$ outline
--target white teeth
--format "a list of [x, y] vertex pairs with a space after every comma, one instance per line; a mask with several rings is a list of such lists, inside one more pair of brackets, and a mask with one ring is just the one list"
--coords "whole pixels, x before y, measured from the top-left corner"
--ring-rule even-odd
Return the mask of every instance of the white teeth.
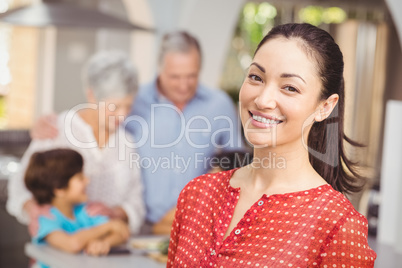
[[278, 121], [276, 120], [272, 120], [259, 116], [253, 115], [252, 118], [257, 121], [260, 122], [264, 123], [265, 124], [278, 124], [280, 123], [279, 119]]

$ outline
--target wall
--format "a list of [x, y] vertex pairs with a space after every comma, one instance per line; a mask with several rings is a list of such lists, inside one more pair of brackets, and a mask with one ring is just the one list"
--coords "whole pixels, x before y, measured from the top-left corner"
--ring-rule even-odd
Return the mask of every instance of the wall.
[[54, 112], [60, 112], [81, 103], [85, 102], [85, 97], [82, 85], [81, 74], [82, 66], [90, 55], [95, 52], [96, 41], [96, 33], [88, 30], [66, 29], [59, 29], [57, 33], [57, 37], [56, 54], [54, 86], [55, 90], [54, 99]]
[[401, 74], [402, 66], [402, 55], [401, 44], [400, 39], [398, 39], [397, 29], [393, 26], [391, 26], [390, 29], [389, 41], [387, 63], [387, 74], [386, 89], [384, 97], [386, 101], [391, 99], [396, 100], [402, 100], [402, 78]]
[[377, 238], [380, 243], [386, 244], [392, 246], [397, 252], [402, 253], [402, 232], [400, 228], [402, 221], [401, 205], [402, 201], [402, 169], [401, 165], [402, 157], [402, 143], [400, 138], [402, 134], [402, 121], [399, 119], [402, 112], [402, 78], [401, 74], [402, 66], [402, 2], [398, 0], [387, 0], [388, 7], [392, 16], [394, 24], [390, 28], [390, 35], [388, 48], [386, 89], [384, 94], [384, 98], [387, 105], [384, 122], [383, 152], [381, 162], [382, 169], [380, 186], [381, 196], [381, 202], [379, 212], [379, 221]]
[[397, 32], [397, 36], [398, 34], [401, 45], [402, 43], [402, 1], [398, 0], [385, 0], [385, 1], [392, 16], [394, 21], [394, 23], [396, 26]]
[[[201, 75], [201, 81], [210, 86], [214, 87], [218, 86], [223, 66], [236, 22], [244, 0], [164, 0], [102, 0], [98, 2], [90, 0], [89, 5], [98, 4], [100, 9], [146, 26], [154, 27], [157, 31], [153, 34], [141, 32], [124, 33], [98, 32], [76, 33], [57, 31], [57, 47], [55, 63], [56, 70], [53, 87], [55, 92], [53, 107], [56, 113], [64, 109], [84, 100], [78, 73], [84, 59], [78, 59], [79, 55], [90, 54], [100, 49], [114, 47], [129, 51], [133, 60], [139, 69], [141, 83], [148, 81], [154, 77], [157, 72], [156, 59], [160, 37], [166, 32], [177, 29], [184, 29], [189, 31], [199, 38], [204, 52], [203, 67]], [[402, 17], [398, 12], [402, 13], [402, 2], [398, 0], [385, 0], [390, 8], [393, 17], [398, 27], [396, 32], [402, 37]], [[396, 90], [394, 94], [402, 94], [401, 90]], [[71, 53], [75, 55], [71, 60]]]
[[[128, 9], [129, 17], [136, 18], [136, 13], [141, 17], [143, 11], [151, 15], [153, 25], [157, 31], [155, 34], [156, 40], [149, 39], [144, 41], [154, 43], [147, 43], [153, 50], [152, 54], [147, 49], [145, 54], [151, 57], [145, 60], [153, 62], [151, 69], [148, 61], [146, 65], [149, 72], [146, 76], [151, 79], [156, 73], [157, 69], [156, 61], [160, 38], [165, 33], [169, 31], [181, 29], [187, 30], [197, 37], [201, 44], [203, 52], [203, 67], [201, 75], [201, 81], [209, 86], [214, 87], [218, 85], [223, 66], [240, 10], [245, 0], [222, 0], [218, 1], [208, 0], [150, 0], [146, 1], [134, 0], [134, 2], [141, 3], [136, 7], [141, 7], [142, 10], [128, 4], [129, 0], [126, 0], [126, 7], [132, 7]], [[137, 67], [142, 68], [141, 61]], [[149, 19], [146, 23], [150, 23]]]

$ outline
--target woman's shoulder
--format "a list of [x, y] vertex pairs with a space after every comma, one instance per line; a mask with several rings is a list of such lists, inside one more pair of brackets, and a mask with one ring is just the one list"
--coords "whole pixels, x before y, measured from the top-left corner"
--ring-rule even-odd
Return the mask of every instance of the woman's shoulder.
[[59, 130], [64, 129], [72, 129], [72, 128], [76, 129], [77, 127], [80, 128], [90, 129], [90, 127], [80, 116], [76, 110], [72, 109], [68, 110], [66, 110], [60, 113], [57, 118], [57, 126]]
[[331, 187], [325, 194], [328, 198], [326, 209], [329, 213], [334, 213], [334, 212], [340, 216], [341, 221], [357, 221], [363, 224], [367, 224], [367, 219], [360, 213], [356, 209], [347, 197], [343, 194], [335, 190]]
[[209, 210], [211, 206], [215, 206], [218, 201], [228, 192], [230, 188], [229, 183], [230, 178], [234, 171], [230, 170], [231, 171], [224, 171], [216, 173], [210, 173], [202, 175], [193, 179], [183, 188], [177, 201], [177, 206], [179, 213], [188, 213], [185, 211], [194, 211], [194, 209], [200, 211]]
[[193, 193], [198, 192], [202, 192], [217, 191], [219, 192], [228, 188], [229, 186], [229, 181], [231, 177], [235, 170], [231, 170], [227, 171], [223, 171], [215, 173], [207, 173], [193, 179], [182, 189], [182, 194], [189, 192]]

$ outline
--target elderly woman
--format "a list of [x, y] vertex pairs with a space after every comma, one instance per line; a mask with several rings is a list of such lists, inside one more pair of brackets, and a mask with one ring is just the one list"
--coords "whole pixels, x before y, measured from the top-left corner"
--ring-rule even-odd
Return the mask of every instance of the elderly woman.
[[[63, 112], [57, 116], [57, 123], [58, 135], [55, 139], [33, 140], [22, 158], [22, 168], [19, 174], [10, 179], [8, 190], [9, 198], [7, 204], [7, 210], [21, 222], [26, 224], [40, 213], [46, 213], [35, 202], [23, 182], [24, 173], [30, 157], [34, 152], [47, 150], [61, 147], [74, 149], [82, 155], [86, 164], [83, 172], [90, 180], [87, 190], [89, 201], [92, 201], [92, 213], [100, 213], [107, 214], [113, 218], [118, 218], [128, 222], [132, 233], [138, 232], [143, 220], [145, 212], [142, 196], [142, 186], [138, 167], [129, 165], [130, 154], [135, 152], [127, 147], [119, 151], [119, 142], [126, 141], [120, 137], [127, 137], [120, 124], [128, 113], [138, 88], [137, 73], [125, 54], [117, 51], [106, 51], [94, 55], [89, 61], [83, 73], [87, 103], [78, 105], [67, 111]], [[30, 231], [34, 233], [35, 226], [30, 226]]]

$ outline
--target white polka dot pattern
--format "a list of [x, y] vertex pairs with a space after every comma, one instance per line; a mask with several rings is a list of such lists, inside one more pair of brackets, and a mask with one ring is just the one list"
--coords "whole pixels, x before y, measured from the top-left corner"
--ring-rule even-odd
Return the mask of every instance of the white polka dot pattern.
[[223, 240], [224, 235], [230, 223], [239, 195], [239, 189], [234, 189], [228, 184], [234, 170], [213, 174], [206, 174], [191, 181], [183, 190], [180, 195], [175, 218], [172, 228], [168, 257], [167, 267], [353, 267], [373, 267], [376, 254], [367, 244], [367, 220], [355, 210], [349, 201], [340, 193], [334, 190], [330, 185], [326, 185], [305, 191], [279, 195], [263, 196], [249, 209], [227, 238]]

